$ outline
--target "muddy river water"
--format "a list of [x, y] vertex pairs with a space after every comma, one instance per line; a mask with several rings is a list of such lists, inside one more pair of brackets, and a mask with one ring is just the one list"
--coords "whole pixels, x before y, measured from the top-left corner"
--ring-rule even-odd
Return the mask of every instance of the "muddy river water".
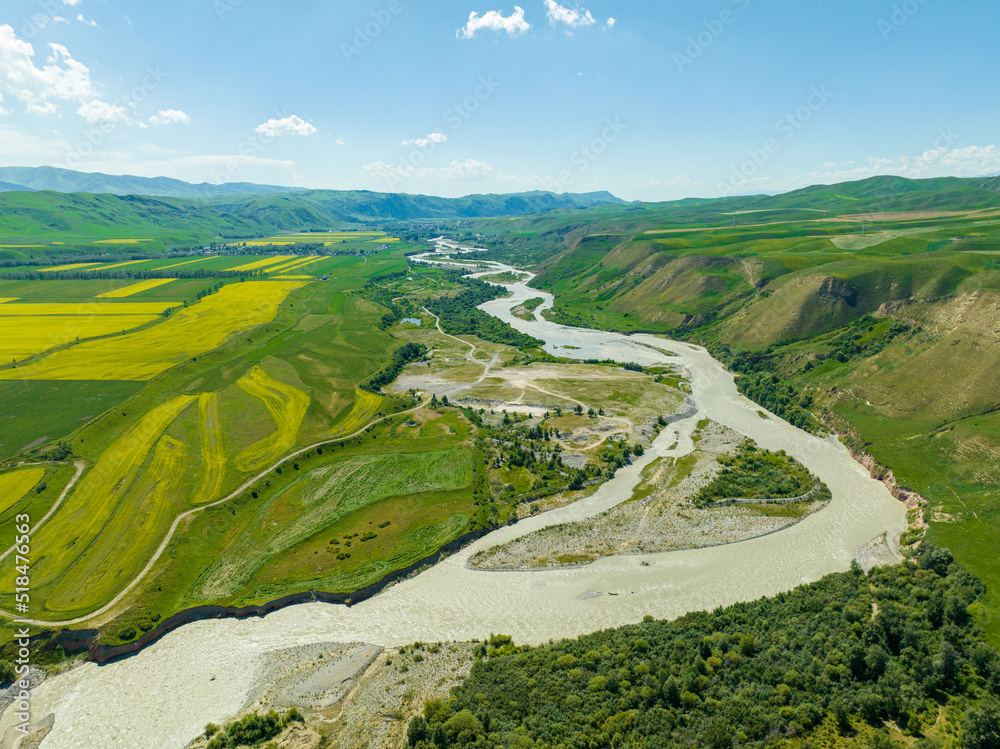
[[[32, 709], [34, 721], [54, 712], [55, 724], [42, 749], [180, 749], [212, 721], [219, 723], [240, 711], [263, 668], [265, 653], [299, 645], [324, 642], [362, 642], [392, 646], [416, 641], [467, 640], [499, 632], [510, 634], [519, 642], [536, 643], [638, 621], [647, 613], [662, 619], [772, 594], [847, 568], [858, 549], [885, 532], [892, 539], [905, 529], [905, 507], [858, 465], [836, 439], [811, 436], [772, 416], [761, 418], [759, 407], [738, 394], [731, 375], [701, 348], [648, 335], [629, 335], [564, 327], [542, 319], [540, 312], [552, 305], [552, 297], [521, 283], [508, 286], [514, 296], [483, 304], [483, 309], [544, 342], [550, 352], [565, 356], [676, 365], [686, 370], [699, 413], [664, 430], [643, 457], [624, 469], [588, 499], [496, 531], [421, 574], [393, 586], [372, 599], [352, 607], [314, 603], [290, 607], [262, 618], [210, 620], [184, 626], [132, 657], [102, 666], [89, 663], [44, 683], [33, 694]], [[727, 546], [641, 556], [608, 557], [581, 568], [534, 572], [489, 572], [469, 570], [464, 564], [472, 553], [551, 524], [583, 519], [628, 499], [643, 467], [658, 456], [684, 454], [693, 448], [690, 436], [698, 420], [708, 417], [748, 436], [770, 450], [785, 449], [828, 484], [834, 497], [827, 507], [780, 533]], [[509, 311], [520, 302], [539, 297], [546, 299], [532, 322], [515, 318]], [[438, 252], [457, 249], [441, 238]]]

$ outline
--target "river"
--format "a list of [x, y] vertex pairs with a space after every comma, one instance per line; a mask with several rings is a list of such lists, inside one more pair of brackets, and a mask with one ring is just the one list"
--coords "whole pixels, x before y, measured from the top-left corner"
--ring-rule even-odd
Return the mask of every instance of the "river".
[[[42, 749], [170, 749], [183, 747], [210, 722], [221, 723], [241, 710], [269, 652], [311, 643], [356, 641], [394, 647], [415, 641], [468, 640], [503, 631], [519, 642], [538, 643], [638, 621], [646, 614], [662, 618], [770, 595], [848, 568], [856, 550], [884, 532], [892, 539], [906, 529], [905, 507], [854, 461], [838, 440], [808, 435], [774, 416], [761, 419], [759, 407], [738, 394], [731, 375], [702, 348], [657, 337], [568, 328], [542, 319], [541, 311], [552, 306], [552, 296], [528, 287], [526, 281], [508, 286], [514, 296], [485, 303], [482, 309], [546, 343], [546, 349], [557, 355], [682, 366], [687, 371], [699, 413], [664, 430], [644, 456], [624, 469], [586, 500], [495, 531], [432, 568], [352, 607], [312, 603], [290, 607], [261, 618], [209, 620], [186, 625], [133, 656], [102, 666], [89, 663], [45, 682], [33, 692], [32, 710], [35, 721], [54, 712], [55, 724]], [[584, 519], [628, 499], [643, 467], [659, 456], [684, 454], [694, 448], [689, 435], [701, 418], [710, 418], [750, 437], [769, 450], [785, 449], [829, 485], [834, 498], [825, 508], [780, 533], [727, 546], [658, 554], [604, 558], [585, 567], [535, 572], [489, 572], [468, 570], [464, 562], [475, 552], [551, 524]], [[538, 296], [545, 299], [532, 322], [515, 318], [509, 311], [519, 303]], [[469, 250], [438, 239], [439, 251]], [[515, 269], [491, 262], [496, 271]]]

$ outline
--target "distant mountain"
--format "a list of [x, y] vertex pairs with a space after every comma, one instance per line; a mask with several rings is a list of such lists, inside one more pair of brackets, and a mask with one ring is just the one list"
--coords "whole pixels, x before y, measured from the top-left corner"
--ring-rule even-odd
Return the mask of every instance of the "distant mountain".
[[0, 191], [17, 190], [48, 190], [65, 193], [84, 193], [123, 195], [148, 195], [162, 197], [201, 198], [212, 198], [229, 195], [296, 192], [300, 188], [245, 183], [229, 183], [217, 185], [207, 183], [193, 184], [165, 177], [150, 178], [125, 175], [119, 176], [100, 173], [86, 173], [46, 166], [42, 167], [0, 167]]
[[492, 195], [471, 195], [459, 198], [444, 198], [432, 196], [362, 191], [339, 191], [318, 190], [286, 195], [264, 195], [242, 196], [214, 199], [208, 202], [221, 210], [283, 230], [296, 230], [309, 227], [321, 228], [343, 223], [425, 220], [450, 220], [466, 218], [511, 217], [559, 209], [575, 209], [624, 204], [622, 200], [607, 192], [580, 194], [559, 194], [544, 192]]
[[350, 191], [311, 191], [281, 194], [241, 195], [198, 200], [158, 196], [70, 193], [40, 191], [26, 192], [0, 192], [0, 237], [86, 238], [131, 235], [154, 238], [185, 244], [219, 237], [251, 237], [286, 231], [322, 230], [349, 225], [425, 220], [450, 220], [481, 217], [506, 218], [555, 209], [581, 209], [604, 205], [617, 205], [623, 202], [608, 192], [580, 195], [537, 192], [511, 195], [475, 195], [454, 199], [427, 196]]
[[0, 181], [0, 192], [15, 191], [32, 191], [24, 185], [15, 184], [7, 182]]

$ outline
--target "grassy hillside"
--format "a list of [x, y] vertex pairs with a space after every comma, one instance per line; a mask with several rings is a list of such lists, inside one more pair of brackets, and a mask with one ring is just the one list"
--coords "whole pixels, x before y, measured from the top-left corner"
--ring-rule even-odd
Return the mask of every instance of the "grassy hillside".
[[253, 195], [228, 195], [202, 200], [150, 196], [54, 192], [42, 190], [33, 192], [0, 192], [0, 257], [42, 250], [36, 246], [86, 243], [125, 236], [156, 239], [164, 245], [193, 244], [223, 238], [261, 238], [278, 232], [328, 229], [362, 223], [491, 216], [514, 216], [570, 206], [575, 208], [622, 202], [607, 192], [579, 195], [536, 192], [511, 195], [473, 195], [455, 199], [361, 191], [310, 191]]
[[[1000, 545], [1000, 433], [996, 416], [1000, 401], [1000, 211], [996, 180], [911, 180], [877, 178], [843, 185], [814, 187], [780, 196], [682, 202], [660, 206], [609, 206], [576, 213], [531, 217], [511, 222], [481, 222], [461, 228], [493, 250], [487, 256], [508, 258], [539, 272], [533, 285], [556, 294], [556, 308], [549, 317], [563, 323], [625, 331], [652, 331], [705, 344], [737, 373], [742, 390], [797, 423], [814, 423], [802, 409], [808, 409], [844, 433], [855, 451], [869, 453], [894, 472], [897, 482], [925, 497], [929, 537], [952, 550], [958, 559], [987, 583], [989, 591], [975, 612], [993, 642], [1000, 643], [1000, 580], [993, 560]], [[717, 225], [725, 211], [729, 225]]]

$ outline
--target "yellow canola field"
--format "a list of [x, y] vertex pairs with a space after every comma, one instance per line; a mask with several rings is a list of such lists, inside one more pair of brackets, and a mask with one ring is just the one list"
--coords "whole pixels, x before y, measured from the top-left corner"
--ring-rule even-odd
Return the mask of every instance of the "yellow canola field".
[[82, 318], [94, 316], [141, 315], [157, 316], [169, 308], [180, 306], [181, 302], [125, 302], [121, 303], [107, 302], [90, 302], [88, 303], [22, 303], [14, 305], [6, 305], [0, 308], [0, 318], [6, 317], [67, 316], [74, 316]]
[[215, 258], [219, 256], [210, 256], [206, 257], [187, 261], [160, 267], [155, 269], [159, 271], [188, 265], [205, 261]]
[[[121, 333], [144, 325], [157, 319], [158, 315], [63, 316], [57, 315], [41, 316], [22, 316], [6, 318], [0, 316], [0, 361], [7, 363], [12, 360], [20, 361], [45, 351], [74, 341], [78, 338], [84, 339]], [[18, 369], [18, 373], [26, 369]]]
[[171, 440], [156, 451], [144, 476], [139, 476], [149, 454], [164, 432], [194, 400], [196, 396], [179, 396], [156, 407], [114, 441], [82, 479], [63, 505], [33, 538], [32, 551], [36, 561], [32, 568], [32, 584], [40, 587], [55, 584], [55, 588], [44, 603], [50, 611], [74, 611], [107, 601], [140, 570], [162, 537], [150, 532], [150, 523], [162, 527], [164, 511], [173, 514], [172, 503], [162, 500], [172, 484], [183, 479], [186, 462], [183, 446]]
[[272, 273], [283, 274], [295, 271], [296, 272], [300, 272], [303, 267], [314, 263], [324, 258], [318, 257], [310, 257], [290, 264], [268, 269], [268, 273]]
[[202, 476], [200, 485], [193, 501], [194, 505], [201, 505], [218, 497], [221, 493], [225, 476], [227, 459], [221, 421], [219, 414], [217, 393], [206, 393], [199, 396], [200, 439], [201, 443]]
[[74, 264], [63, 265], [45, 269], [41, 269], [40, 272], [44, 273], [51, 272], [55, 272], [73, 270], [83, 268], [90, 268], [88, 267], [99, 265], [99, 263], [78, 263]]
[[355, 393], [356, 398], [351, 411], [336, 427], [331, 436], [342, 436], [351, 434], [367, 425], [378, 411], [382, 404], [384, 397], [356, 388]]
[[314, 280], [315, 276], [299, 275], [282, 275], [278, 276], [274, 276], [272, 280]]
[[20, 298], [0, 298], [0, 304], [8, 302], [16, 301]]
[[248, 271], [261, 269], [273, 265], [286, 262], [299, 256], [294, 255], [285, 255], [283, 256], [276, 256], [228, 269], [231, 271]]
[[238, 471], [247, 472], [259, 470], [282, 457], [296, 444], [299, 429], [310, 403], [310, 396], [296, 388], [274, 379], [257, 366], [236, 383], [249, 394], [261, 400], [276, 423], [276, 431], [267, 437], [246, 447], [236, 458], [235, 464]]
[[177, 279], [151, 279], [143, 281], [111, 291], [100, 294], [95, 298], [123, 298], [167, 284]]
[[106, 240], [98, 240], [93, 243], [95, 244], [134, 244], [152, 241], [151, 239], [108, 239]]
[[82, 344], [53, 354], [25, 367], [0, 372], [0, 380], [123, 380], [146, 381], [194, 356], [213, 350], [238, 333], [273, 320], [279, 306], [291, 292], [304, 286], [302, 281], [261, 281], [230, 284], [193, 306], [181, 309], [163, 323], [135, 333]]
[[148, 260], [134, 260], [136, 261], [131, 261], [108, 265], [102, 265], [98, 267], [85, 269], [88, 271], [86, 272], [97, 271], [102, 271], [129, 266], [142, 263], [151, 262]]
[[41, 466], [14, 471], [0, 475], [0, 514], [5, 513], [25, 496], [41, 481], [45, 474], [45, 467]]

